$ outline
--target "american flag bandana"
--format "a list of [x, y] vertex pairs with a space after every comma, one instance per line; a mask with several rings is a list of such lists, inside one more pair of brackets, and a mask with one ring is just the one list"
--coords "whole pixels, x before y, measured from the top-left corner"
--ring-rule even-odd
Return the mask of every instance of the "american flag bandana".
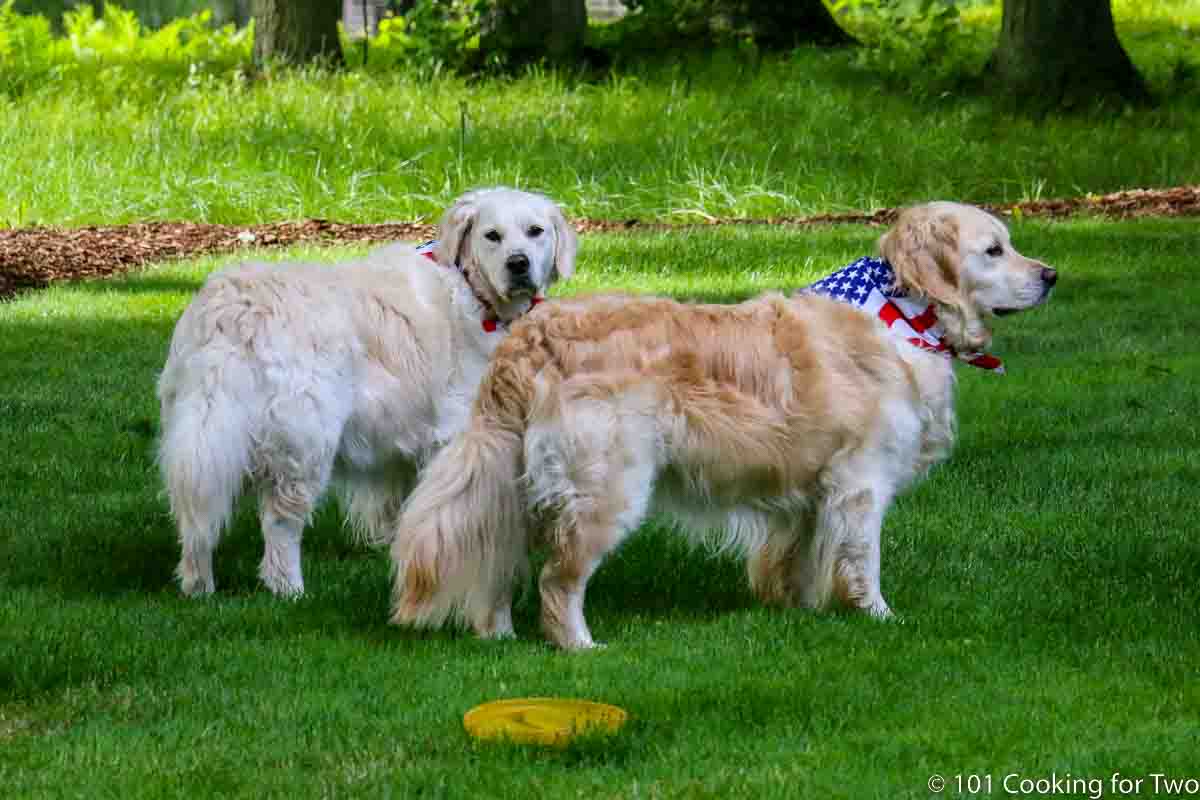
[[962, 353], [955, 350], [943, 341], [944, 329], [938, 321], [936, 305], [921, 297], [910, 297], [906, 290], [897, 286], [894, 270], [886, 261], [876, 258], [864, 257], [801, 290], [803, 293], [823, 295], [861, 309], [879, 318], [893, 334], [920, 348], [964, 361], [969, 364], [996, 374], [1005, 374], [1005, 369], [999, 358], [983, 352]]
[[[476, 299], [485, 311], [485, 315], [481, 322], [482, 329], [489, 333], [507, 330], [507, 324], [500, 321], [488, 304], [476, 295]], [[431, 240], [417, 246], [417, 253], [437, 264], [435, 252], [438, 244], [438, 240]], [[545, 300], [540, 296], [533, 296], [531, 300], [530, 309]], [[461, 268], [456, 263], [455, 267], [462, 273]]]

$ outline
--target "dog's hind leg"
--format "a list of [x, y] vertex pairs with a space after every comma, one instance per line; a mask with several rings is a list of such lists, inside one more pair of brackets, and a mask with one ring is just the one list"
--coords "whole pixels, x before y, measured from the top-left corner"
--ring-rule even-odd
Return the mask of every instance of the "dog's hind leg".
[[225, 490], [225, 487], [184, 486], [173, 467], [165, 466], [171, 506], [177, 519], [181, 551], [181, 556], [176, 572], [182, 592], [189, 596], [201, 596], [215, 592], [215, 581], [213, 573], [213, 553], [233, 506], [235, 489]]
[[301, 561], [301, 542], [303, 530], [320, 495], [320, 485], [285, 479], [273, 481], [261, 488], [259, 513], [264, 543], [264, 549], [259, 571], [260, 578], [265, 586], [277, 596], [300, 596], [304, 591]]
[[525, 442], [526, 473], [530, 500], [550, 519], [549, 536], [552, 552], [540, 575], [543, 632], [556, 644], [568, 650], [595, 647], [583, 613], [586, 584], [604, 556], [637, 527], [647, 513], [660, 458], [661, 436], [658, 429], [661, 401], [652, 383], [600, 385], [588, 380], [556, 394], [550, 386], [535, 404]]
[[747, 571], [751, 589], [761, 602], [770, 605], [790, 605], [796, 602], [793, 590], [793, 572], [809, 547], [813, 533], [814, 515], [811, 509], [802, 509], [790, 514], [778, 514], [771, 517], [768, 524], [767, 536], [760, 546], [750, 552], [747, 562]]
[[[472, 629], [481, 639], [503, 639], [515, 636], [512, 615], [513, 587], [507, 577], [514, 574], [528, 574], [527, 565], [522, 563], [513, 563], [513, 565], [498, 570], [501, 580], [482, 580], [482, 586], [474, 587], [482, 593], [477, 597], [470, 598], [468, 610]], [[513, 548], [515, 557], [524, 559], [524, 547]]]
[[193, 511], [189, 518], [180, 520], [179, 531], [182, 553], [176, 572], [183, 593], [190, 596], [201, 596], [215, 591], [215, 580], [213, 575], [212, 558], [227, 513], [217, 508], [206, 508]]
[[339, 476], [341, 480], [336, 480], [339, 500], [356, 539], [369, 546], [380, 547], [390, 543], [390, 539], [395, 533], [403, 502], [416, 483], [416, 466], [410, 462], [393, 465], [390, 469], [367, 473], [353, 473]]
[[584, 615], [584, 601], [587, 583], [605, 555], [617, 546], [624, 537], [625, 531], [610, 520], [591, 518], [569, 525], [562, 525], [554, 535], [554, 551], [542, 570], [539, 583], [541, 598], [541, 621], [544, 634], [558, 646], [569, 650], [586, 649], [596, 647]]
[[301, 563], [301, 541], [303, 530], [330, 481], [334, 459], [342, 425], [338, 416], [318, 407], [311, 397], [298, 397], [294, 403], [276, 402], [271, 412], [273, 418], [268, 435], [259, 449], [260, 463], [255, 466], [259, 481], [259, 513], [264, 543], [264, 550], [259, 572], [262, 582], [277, 596], [297, 596], [305, 592]]

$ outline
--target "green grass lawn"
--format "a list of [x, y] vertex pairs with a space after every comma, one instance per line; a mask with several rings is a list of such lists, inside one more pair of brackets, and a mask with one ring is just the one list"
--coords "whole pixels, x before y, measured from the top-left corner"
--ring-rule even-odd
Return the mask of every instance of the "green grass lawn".
[[[1197, 225], [1193, 220], [1015, 224], [1016, 245], [1059, 268], [1062, 278], [1049, 306], [999, 322], [995, 349], [1010, 369], [1002, 378], [959, 367], [961, 439], [953, 458], [898, 504], [885, 522], [883, 589], [903, 623], [758, 608], [745, 587], [740, 564], [687, 550], [662, 530], [646, 529], [603, 566], [589, 589], [589, 621], [606, 649], [579, 655], [553, 651], [536, 635], [536, 595], [517, 603], [518, 640], [489, 644], [451, 633], [415, 633], [387, 626], [389, 579], [386, 557], [350, 545], [334, 508], [323, 510], [305, 539], [307, 597], [280, 602], [255, 584], [261, 540], [248, 502], [216, 555], [218, 594], [204, 602], [181, 598], [171, 582], [178, 551], [153, 462], [154, 384], [174, 319], [217, 259], [162, 266], [122, 280], [53, 287], [0, 305], [0, 782], [3, 797], [564, 797], [927, 798], [929, 776], [975, 775], [991, 775], [998, 795], [1005, 775], [1098, 777], [1148, 775], [1196, 776], [1200, 739], [1198, 486], [1200, 482], [1200, 358], [1195, 335]], [[807, 230], [750, 227], [584, 238], [579, 278], [561, 291], [624, 288], [723, 301], [800, 284], [871, 250], [878, 231], [859, 228]], [[485, 699], [558, 694], [607, 701], [628, 709], [633, 721], [616, 740], [558, 751], [472, 744], [461, 728], [462, 713]]]

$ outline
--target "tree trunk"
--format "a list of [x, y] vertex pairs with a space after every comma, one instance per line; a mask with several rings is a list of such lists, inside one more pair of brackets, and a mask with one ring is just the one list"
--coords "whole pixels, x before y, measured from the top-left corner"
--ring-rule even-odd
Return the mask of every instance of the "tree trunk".
[[511, 63], [519, 64], [545, 60], [562, 63], [571, 62], [582, 50], [587, 24], [587, 10], [585, 0], [494, 0], [493, 10], [485, 22], [481, 40], [481, 49], [485, 58], [490, 51], [503, 53]]
[[341, 5], [335, 0], [252, 0], [252, 11], [255, 21], [254, 62], [261, 67], [269, 61], [281, 61], [293, 64], [298, 64], [321, 60], [334, 65], [341, 65], [342, 57], [337, 26]]
[[761, 48], [771, 50], [790, 49], [802, 44], [817, 44], [831, 46], [851, 44], [854, 40], [845, 30], [841, 28], [822, 0], [743, 0], [741, 5], [747, 20], [755, 32], [755, 39]]
[[1060, 106], [1106, 95], [1140, 103], [1150, 100], [1148, 89], [1116, 35], [1110, 0], [1004, 0], [1001, 35], [990, 65], [991, 70], [1005, 88], [1016, 95], [1042, 104]]

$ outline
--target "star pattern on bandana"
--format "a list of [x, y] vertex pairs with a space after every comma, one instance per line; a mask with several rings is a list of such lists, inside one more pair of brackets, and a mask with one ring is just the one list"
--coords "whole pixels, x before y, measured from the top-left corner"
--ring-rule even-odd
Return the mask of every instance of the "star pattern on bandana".
[[891, 297], [904, 296], [904, 292], [894, 290], [895, 276], [890, 264], [876, 258], [864, 257], [807, 287], [806, 292], [824, 295], [837, 300], [860, 306], [864, 303], [873, 288], [878, 288], [886, 296]]

